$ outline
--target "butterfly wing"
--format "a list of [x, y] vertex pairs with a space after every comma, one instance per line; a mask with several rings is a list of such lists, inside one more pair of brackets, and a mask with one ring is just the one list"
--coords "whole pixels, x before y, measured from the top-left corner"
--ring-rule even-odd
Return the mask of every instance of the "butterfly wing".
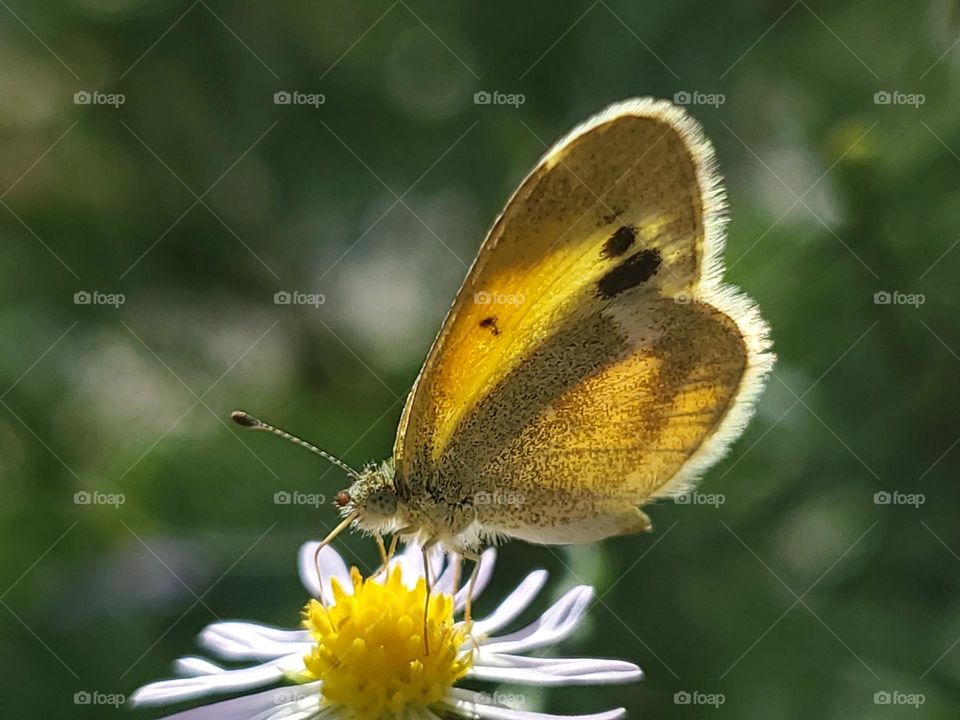
[[433, 346], [404, 411], [394, 453], [399, 481], [408, 491], [455, 503], [485, 498], [475, 509], [484, 529], [540, 542], [584, 542], [648, 527], [637, 507], [650, 499], [680, 493], [721, 454], [744, 425], [773, 358], [767, 351], [767, 327], [748, 298], [720, 284], [724, 201], [712, 149], [687, 113], [667, 102], [645, 99], [617, 103], [575, 130], [553, 147], [527, 176], [493, 226]]

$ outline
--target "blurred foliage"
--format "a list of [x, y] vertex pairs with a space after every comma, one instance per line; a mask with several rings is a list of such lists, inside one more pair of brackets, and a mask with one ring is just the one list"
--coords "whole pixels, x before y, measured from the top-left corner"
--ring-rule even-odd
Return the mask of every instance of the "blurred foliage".
[[[185, 2], [130, 0], [10, 0], [0, 10], [0, 271], [3, 279], [0, 434], [0, 621], [6, 714], [19, 717], [105, 717], [107, 710], [73, 705], [76, 690], [122, 693], [168, 673], [172, 658], [193, 651], [193, 636], [214, 617], [242, 617], [291, 626], [304, 599], [294, 572], [295, 548], [330, 525], [333, 509], [274, 505], [278, 490], [334, 493], [344, 478], [289, 445], [236, 432], [223, 421], [233, 407], [246, 408], [358, 464], [388, 455], [403, 399], [488, 224], [547, 143], [611, 101], [637, 95], [723, 93], [723, 105], [691, 107], [716, 145], [732, 201], [727, 276], [757, 299], [771, 324], [780, 361], [753, 424], [700, 489], [726, 497], [722, 507], [664, 504], [652, 509], [655, 532], [575, 550], [508, 545], [481, 609], [537, 565], [552, 569], [555, 588], [585, 580], [598, 586], [588, 629], [568, 643], [568, 652], [633, 658], [648, 672], [641, 685], [536, 694], [548, 712], [583, 712], [624, 704], [635, 717], [889, 717], [905, 709], [874, 705], [875, 692], [923, 693], [925, 717], [947, 717], [960, 701], [960, 548], [957, 423], [960, 330], [956, 322], [959, 204], [960, 15], [954, 3], [774, 2], [577, 3]], [[480, 89], [525, 95], [519, 108], [473, 104]], [[323, 293], [320, 307], [273, 304], [274, 292]], [[674, 703], [681, 691], [724, 694], [720, 709]], [[376, 559], [373, 543], [349, 537], [339, 547], [369, 567]], [[124, 494], [121, 507], [74, 504], [79, 491]], [[324, 94], [320, 107], [274, 104], [274, 92]], [[121, 106], [74, 104], [79, 91], [124, 94]], [[120, 307], [74, 304], [79, 291], [124, 295]], [[875, 504], [879, 491], [924, 494], [922, 506]], [[874, 304], [879, 291], [923, 294], [923, 305]], [[875, 104], [881, 91], [924, 95], [923, 105]]]

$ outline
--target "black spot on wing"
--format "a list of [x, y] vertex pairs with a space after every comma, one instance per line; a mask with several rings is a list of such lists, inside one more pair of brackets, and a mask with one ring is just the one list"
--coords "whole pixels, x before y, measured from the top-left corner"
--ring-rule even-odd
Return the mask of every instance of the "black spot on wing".
[[494, 315], [483, 319], [479, 322], [479, 326], [483, 328], [489, 328], [493, 335], [497, 336], [500, 335], [500, 331], [497, 325], [497, 319]]
[[634, 243], [636, 235], [636, 231], [633, 227], [624, 225], [618, 228], [605, 242], [601, 252], [602, 258], [611, 259], [623, 255]]
[[642, 284], [656, 273], [662, 261], [659, 251], [655, 249], [645, 249], [631, 256], [603, 275], [597, 283], [597, 295], [602, 298], [609, 299], [624, 291]]

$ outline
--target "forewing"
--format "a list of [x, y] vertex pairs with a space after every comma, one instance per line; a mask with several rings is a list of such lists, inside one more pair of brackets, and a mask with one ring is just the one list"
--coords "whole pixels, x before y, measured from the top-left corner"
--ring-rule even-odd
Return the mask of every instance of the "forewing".
[[[605, 497], [639, 502], [677, 487], [728, 442], [762, 376], [771, 361], [766, 352], [766, 328], [748, 302], [719, 285], [723, 203], [711, 148], [685, 112], [663, 101], [637, 100], [615, 105], [578, 128], [552, 148], [521, 185], [490, 232], [436, 340], [405, 409], [395, 450], [399, 478], [407, 482], [478, 488], [495, 481], [504, 487], [537, 486], [577, 494], [579, 477]], [[663, 442], [671, 430], [678, 433], [671, 461]], [[693, 420], [679, 420], [686, 407], [701, 413]]]

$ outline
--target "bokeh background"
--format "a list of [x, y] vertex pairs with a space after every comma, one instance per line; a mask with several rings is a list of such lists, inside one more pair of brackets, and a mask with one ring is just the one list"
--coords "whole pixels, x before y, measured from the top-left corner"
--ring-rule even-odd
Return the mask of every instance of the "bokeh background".
[[[653, 507], [654, 533], [575, 550], [507, 545], [480, 612], [534, 566], [552, 570], [551, 593], [584, 581], [598, 588], [589, 622], [564, 648], [566, 653], [630, 658], [646, 668], [638, 686], [525, 693], [528, 708], [574, 713], [625, 705], [634, 717], [947, 717], [960, 702], [959, 337], [956, 302], [960, 233], [960, 11], [954, 2], [536, 2], [432, 3], [415, 0], [321, 3], [110, 0], [3, 0], [0, 4], [0, 483], [0, 658], [5, 716], [110, 718], [127, 710], [76, 705], [77, 691], [123, 694], [168, 673], [172, 659], [195, 651], [193, 636], [218, 615], [292, 625], [305, 598], [293, 568], [299, 543], [322, 535], [335, 517], [330, 505], [275, 505], [278, 491], [333, 495], [345, 478], [290, 444], [242, 433], [224, 420], [238, 406], [303, 435], [355, 465], [389, 455], [404, 396], [493, 216], [545, 146], [611, 101], [643, 94], [685, 100], [716, 145], [731, 196], [727, 276], [760, 301], [780, 359], [753, 423], [726, 459], [707, 474], [696, 503]], [[367, 567], [377, 559], [372, 542], [345, 537], [338, 547]], [[513, 104], [475, 104], [480, 91], [523, 95]], [[276, 304], [277, 292], [302, 293], [303, 304]], [[276, 104], [277, 92], [300, 92], [299, 103]]]

